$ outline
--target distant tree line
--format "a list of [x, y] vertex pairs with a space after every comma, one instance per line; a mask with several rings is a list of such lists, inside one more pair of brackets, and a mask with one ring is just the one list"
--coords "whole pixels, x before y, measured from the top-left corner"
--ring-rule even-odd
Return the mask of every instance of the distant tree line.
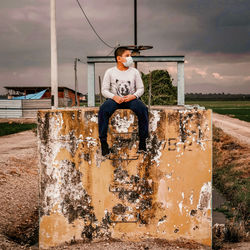
[[185, 100], [188, 101], [216, 101], [221, 100], [221, 101], [225, 100], [232, 101], [250, 101], [250, 94], [234, 94], [216, 93], [210, 93], [206, 94], [198, 93], [186, 93], [185, 96]]
[[0, 99], [7, 99], [7, 94], [3, 95], [0, 95]]

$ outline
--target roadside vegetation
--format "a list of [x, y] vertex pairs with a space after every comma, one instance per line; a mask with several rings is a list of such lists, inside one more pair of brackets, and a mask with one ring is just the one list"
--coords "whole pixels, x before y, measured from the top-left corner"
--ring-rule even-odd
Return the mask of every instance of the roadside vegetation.
[[249, 194], [250, 186], [250, 150], [249, 146], [237, 143], [234, 138], [226, 134], [219, 128], [213, 126], [213, 186], [217, 188], [224, 196], [228, 201], [220, 208], [215, 210], [223, 213], [227, 216], [228, 221], [222, 229], [214, 228], [213, 237], [213, 249], [221, 249], [224, 242], [238, 242], [244, 240], [249, 240], [250, 218], [250, 192]]
[[29, 124], [22, 123], [9, 122], [5, 123], [0, 123], [0, 136], [2, 136], [16, 133], [32, 129], [36, 129], [37, 125], [38, 124], [33, 123]]

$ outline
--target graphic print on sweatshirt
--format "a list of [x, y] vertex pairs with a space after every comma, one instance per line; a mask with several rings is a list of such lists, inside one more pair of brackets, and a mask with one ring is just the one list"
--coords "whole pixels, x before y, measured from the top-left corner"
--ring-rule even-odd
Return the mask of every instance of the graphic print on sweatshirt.
[[104, 76], [102, 86], [102, 95], [106, 98], [110, 98], [111, 100], [114, 96], [118, 96], [123, 97], [127, 95], [135, 95], [138, 99], [144, 92], [144, 87], [142, 79], [140, 73], [137, 69], [130, 67], [125, 71], [119, 70], [116, 65], [106, 70]]
[[131, 92], [131, 81], [128, 81], [116, 79], [115, 83], [116, 82], [117, 95], [123, 97], [129, 95]]

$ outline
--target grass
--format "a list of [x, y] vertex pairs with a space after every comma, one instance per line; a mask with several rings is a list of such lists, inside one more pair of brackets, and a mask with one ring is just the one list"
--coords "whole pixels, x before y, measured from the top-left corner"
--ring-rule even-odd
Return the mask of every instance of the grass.
[[31, 129], [35, 129], [37, 126], [38, 125], [33, 123], [31, 124], [26, 124], [18, 123], [12, 122], [14, 123], [0, 123], [0, 136], [2, 136], [17, 133], [23, 131], [29, 130]]
[[218, 225], [218, 227], [213, 227], [213, 249], [224, 249], [222, 245], [226, 242], [239, 242], [243, 240], [248, 240], [248, 234], [250, 227], [249, 223], [250, 213], [249, 206], [250, 208], [250, 195], [249, 160], [250, 156], [248, 147], [237, 143], [232, 137], [224, 133], [222, 129], [213, 126], [213, 184], [223, 195], [228, 200], [221, 207], [213, 210], [224, 213], [228, 220], [224, 226]]
[[225, 115], [228, 115], [232, 117], [237, 118], [244, 121], [250, 122], [250, 101], [196, 101], [186, 101], [186, 104], [198, 104], [201, 106], [203, 106], [208, 109], [212, 109], [214, 111], [213, 112]]
[[231, 204], [225, 204], [219, 208], [216, 208], [212, 210], [215, 211], [222, 213], [226, 216], [227, 219], [230, 219], [234, 217], [234, 215], [232, 211], [232, 209], [230, 205]]
[[[213, 185], [224, 194], [225, 197], [230, 201], [230, 205], [235, 208], [235, 217], [243, 220], [247, 221], [250, 215], [249, 206], [250, 208], [250, 192], [247, 190], [250, 190], [250, 181], [247, 162], [239, 164], [245, 164], [240, 167], [237, 162], [242, 157], [240, 152], [247, 152], [248, 149], [246, 149], [235, 143], [231, 141], [229, 136], [225, 137], [222, 130], [218, 128], [214, 127], [213, 130]], [[225, 138], [223, 142], [222, 138]]]

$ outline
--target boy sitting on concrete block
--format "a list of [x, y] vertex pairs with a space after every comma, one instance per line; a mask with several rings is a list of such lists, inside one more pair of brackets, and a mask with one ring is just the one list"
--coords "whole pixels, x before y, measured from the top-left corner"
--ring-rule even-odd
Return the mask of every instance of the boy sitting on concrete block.
[[108, 99], [101, 105], [98, 115], [99, 135], [101, 143], [102, 155], [106, 156], [111, 153], [109, 146], [107, 142], [107, 134], [109, 119], [116, 109], [130, 109], [136, 114], [138, 118], [139, 136], [139, 152], [146, 152], [146, 139], [148, 136], [148, 109], [144, 103], [138, 99], [144, 94], [144, 86], [141, 77], [140, 72], [136, 68], [130, 67], [133, 63], [133, 60], [131, 56], [131, 52], [128, 48], [124, 47], [119, 47], [115, 50], [114, 54], [117, 65], [106, 70], [103, 80], [102, 85], [101, 91], [103, 96]]

